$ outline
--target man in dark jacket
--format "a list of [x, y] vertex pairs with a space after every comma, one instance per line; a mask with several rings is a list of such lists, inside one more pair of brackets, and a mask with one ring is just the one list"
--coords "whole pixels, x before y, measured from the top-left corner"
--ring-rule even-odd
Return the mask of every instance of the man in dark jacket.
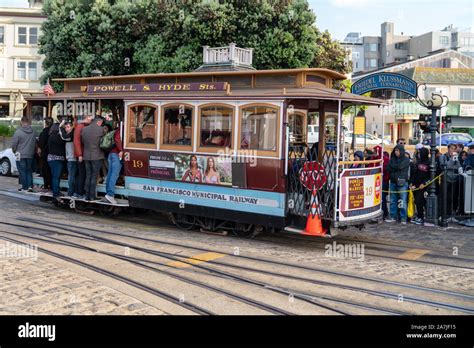
[[470, 145], [469, 148], [469, 154], [465, 161], [463, 163], [463, 171], [469, 170], [470, 169], [474, 169], [474, 145]]
[[420, 225], [424, 225], [424, 213], [426, 206], [426, 200], [425, 195], [427, 184], [430, 180], [429, 159], [429, 149], [422, 147], [424, 148], [419, 149], [417, 153], [416, 163], [413, 167], [410, 180], [410, 189], [414, 190], [415, 201], [417, 214], [417, 218], [411, 222], [415, 224]]
[[390, 160], [387, 166], [387, 170], [389, 174], [390, 184], [389, 183], [390, 199], [390, 217], [385, 220], [387, 222], [394, 222], [396, 219], [399, 211], [402, 225], [407, 223], [407, 203], [410, 160], [405, 155], [405, 151], [403, 145], [396, 145], [392, 152]]
[[40, 169], [41, 175], [43, 179], [43, 187], [42, 192], [48, 192], [51, 188], [51, 172], [49, 164], [48, 166], [47, 158], [49, 153], [48, 148], [48, 140], [51, 127], [55, 121], [50, 117], [44, 118], [44, 127], [38, 138], [38, 152], [40, 159]]
[[52, 173], [51, 182], [53, 194], [53, 197], [57, 198], [61, 196], [60, 187], [60, 181], [61, 175], [63, 171], [65, 160], [65, 145], [67, 141], [72, 141], [72, 134], [68, 135], [65, 129], [63, 128], [65, 121], [62, 121], [61, 124], [55, 123], [51, 128], [48, 143], [49, 154], [47, 159]]
[[83, 158], [85, 163], [86, 175], [85, 186], [84, 186], [86, 193], [86, 200], [91, 201], [97, 200], [96, 191], [97, 180], [102, 163], [105, 157], [103, 152], [100, 148], [100, 141], [105, 132], [105, 128], [102, 127], [103, 123], [103, 117], [96, 117], [89, 126], [82, 129], [81, 136], [82, 143], [84, 147]]
[[447, 215], [452, 217], [449, 217], [451, 221], [455, 222], [457, 221], [452, 215], [457, 212], [458, 206], [459, 208], [460, 198], [459, 181], [460, 177], [459, 172], [461, 165], [458, 152], [457, 151], [457, 144], [448, 144], [448, 152], [442, 155], [441, 155], [439, 163], [442, 170], [446, 167], [446, 177], [442, 179], [447, 181]]
[[37, 134], [32, 128], [30, 119], [24, 115], [21, 120], [21, 127], [15, 131], [12, 141], [12, 150], [15, 154], [17, 158], [16, 162], [20, 177], [20, 181], [22, 186], [18, 191], [26, 191], [33, 192], [33, 163], [36, 146], [36, 140]]

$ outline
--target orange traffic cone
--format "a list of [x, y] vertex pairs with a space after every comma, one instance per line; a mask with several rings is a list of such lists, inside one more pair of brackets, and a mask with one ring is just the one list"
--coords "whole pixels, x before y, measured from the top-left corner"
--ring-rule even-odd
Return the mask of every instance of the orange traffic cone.
[[308, 215], [307, 222], [303, 235], [314, 236], [325, 236], [327, 231], [322, 228], [322, 222], [320, 218], [319, 205], [317, 201], [317, 197], [314, 191], [312, 198], [312, 204], [311, 209]]

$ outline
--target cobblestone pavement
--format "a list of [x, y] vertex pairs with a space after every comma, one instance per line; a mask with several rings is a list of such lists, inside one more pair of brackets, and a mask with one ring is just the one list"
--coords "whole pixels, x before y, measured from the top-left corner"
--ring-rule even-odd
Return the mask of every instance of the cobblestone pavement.
[[9, 242], [0, 241], [0, 249], [3, 255], [11, 255], [7, 257], [0, 257], [0, 315], [18, 314], [16, 315], [39, 314], [45, 315], [106, 314], [149, 315], [159, 315], [164, 313], [157, 309], [88, 278], [42, 259], [41, 252], [37, 258], [31, 254], [24, 258], [11, 257], [18, 248], [18, 244], [13, 244]]

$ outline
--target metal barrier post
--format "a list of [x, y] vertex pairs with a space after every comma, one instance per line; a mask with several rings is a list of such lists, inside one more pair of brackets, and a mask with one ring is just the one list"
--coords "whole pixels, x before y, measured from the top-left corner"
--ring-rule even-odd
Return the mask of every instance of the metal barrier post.
[[[442, 168], [443, 172], [442, 181], [442, 216], [440, 224], [441, 227], [448, 227], [447, 216], [447, 166], [443, 164]], [[431, 183], [434, 184], [436, 183]]]

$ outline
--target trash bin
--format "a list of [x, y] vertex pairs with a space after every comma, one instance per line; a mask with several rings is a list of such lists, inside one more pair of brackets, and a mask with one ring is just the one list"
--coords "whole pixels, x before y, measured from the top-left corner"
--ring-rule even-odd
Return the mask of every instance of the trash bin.
[[470, 214], [474, 213], [474, 170], [472, 169], [462, 173], [464, 185], [464, 211], [466, 214]]

